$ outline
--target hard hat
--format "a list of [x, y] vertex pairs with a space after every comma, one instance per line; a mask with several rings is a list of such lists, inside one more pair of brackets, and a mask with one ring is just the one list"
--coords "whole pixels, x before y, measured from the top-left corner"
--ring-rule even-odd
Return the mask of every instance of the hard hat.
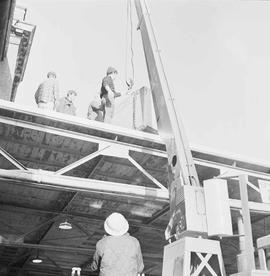
[[104, 228], [107, 233], [112, 236], [121, 236], [128, 232], [129, 226], [128, 222], [122, 214], [115, 212], [108, 216], [104, 223]]

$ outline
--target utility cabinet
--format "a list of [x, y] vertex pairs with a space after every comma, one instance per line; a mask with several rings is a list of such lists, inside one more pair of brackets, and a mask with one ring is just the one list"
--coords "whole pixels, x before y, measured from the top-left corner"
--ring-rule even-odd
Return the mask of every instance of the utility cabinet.
[[232, 221], [229, 200], [228, 190], [227, 185], [227, 181], [223, 179], [210, 179], [205, 181], [204, 182], [204, 186], [205, 202], [207, 221], [208, 236], [229, 236], [233, 235], [232, 226]]

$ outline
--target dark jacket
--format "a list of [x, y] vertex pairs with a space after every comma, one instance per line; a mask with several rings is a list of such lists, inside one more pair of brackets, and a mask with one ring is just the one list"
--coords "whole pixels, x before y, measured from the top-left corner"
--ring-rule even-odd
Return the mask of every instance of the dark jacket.
[[114, 96], [115, 98], [121, 96], [121, 93], [116, 92], [115, 90], [115, 86], [113, 81], [110, 75], [109, 75], [105, 77], [104, 77], [102, 81], [101, 89], [100, 94], [100, 98], [106, 97], [108, 94], [108, 92], [105, 87], [107, 86], [111, 89], [114, 94]]
[[121, 236], [107, 236], [102, 239], [98, 241], [92, 263], [89, 266], [92, 272], [99, 268], [100, 272], [99, 276], [137, 276], [137, 274], [142, 272], [144, 268], [140, 245], [138, 240], [128, 234]]

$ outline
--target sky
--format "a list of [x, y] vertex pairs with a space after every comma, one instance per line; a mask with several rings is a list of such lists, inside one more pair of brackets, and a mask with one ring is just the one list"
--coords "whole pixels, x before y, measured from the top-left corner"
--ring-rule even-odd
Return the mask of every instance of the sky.
[[[260, 161], [270, 166], [270, 125], [268, 121], [270, 111], [269, 107], [270, 99], [270, 34], [270, 1], [236, 0], [232, 1], [204, 0], [148, 0], [147, 3], [172, 93], [177, 107], [179, 119], [183, 122], [189, 143], [229, 154], [240, 155], [246, 159]], [[51, 70], [56, 71], [59, 80], [61, 93], [64, 96], [68, 89], [74, 89], [79, 92], [76, 101], [78, 116], [85, 117], [89, 103], [99, 91], [102, 78], [104, 77], [108, 66], [115, 66], [120, 74], [116, 84], [117, 89], [122, 92], [127, 90], [125, 83], [126, 73], [130, 68], [130, 56], [126, 58], [127, 1], [121, 0], [17, 0], [17, 4], [27, 7], [27, 21], [38, 26], [36, 32], [23, 82], [19, 86], [16, 102], [30, 106], [35, 106], [33, 95], [39, 85], [46, 77], [46, 73]], [[140, 35], [136, 28], [138, 21], [133, 5], [132, 10], [134, 59], [135, 65], [135, 89], [144, 85], [149, 86], [147, 72]]]

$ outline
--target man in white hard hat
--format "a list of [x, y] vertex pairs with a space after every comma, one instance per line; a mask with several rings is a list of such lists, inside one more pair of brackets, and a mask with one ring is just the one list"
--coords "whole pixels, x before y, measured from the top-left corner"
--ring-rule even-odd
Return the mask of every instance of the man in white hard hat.
[[103, 237], [102, 239], [97, 242], [95, 254], [94, 254], [92, 263], [88, 267], [93, 271], [100, 270], [99, 276], [136, 276], [143, 271], [144, 267], [140, 245], [138, 240], [134, 237], [130, 236], [128, 232], [129, 226], [128, 222], [122, 214], [118, 213], [113, 213], [109, 216], [108, 216], [104, 223], [104, 228], [108, 236]]

